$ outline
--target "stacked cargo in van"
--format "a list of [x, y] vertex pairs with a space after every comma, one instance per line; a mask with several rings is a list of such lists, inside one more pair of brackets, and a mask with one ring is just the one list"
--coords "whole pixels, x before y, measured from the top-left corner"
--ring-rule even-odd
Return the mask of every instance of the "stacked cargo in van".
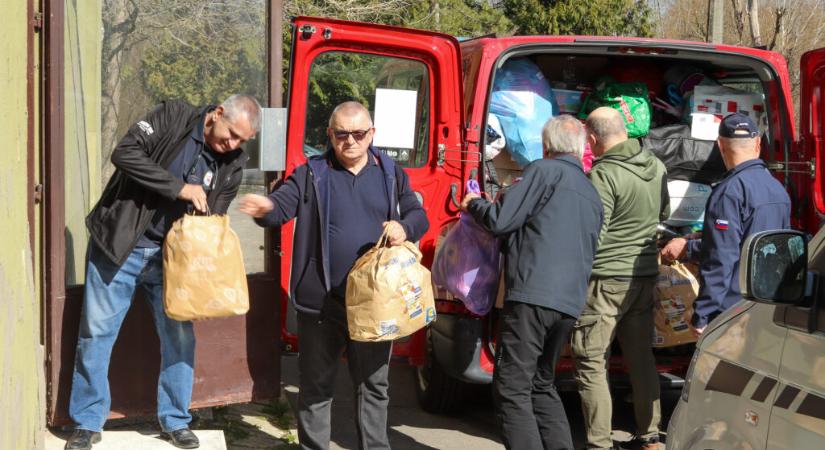
[[[793, 205], [792, 225], [812, 233], [819, 227], [819, 214], [824, 213], [819, 156], [825, 117], [823, 55], [810, 59], [801, 67], [810, 82], [801, 91], [810, 95], [801, 103], [803, 140], [797, 136], [786, 60], [777, 53], [758, 49], [691, 42], [630, 38], [564, 36], [485, 37], [459, 42], [449, 35], [380, 25], [301, 17], [295, 19], [288, 106], [287, 173], [305, 161], [305, 148], [323, 149], [324, 142], [311, 142], [310, 136], [320, 135], [326, 105], [319, 106], [311, 87], [323, 67], [335, 67], [342, 78], [347, 76], [346, 62], [355, 61], [374, 72], [360, 98], [377, 115], [389, 91], [403, 91], [415, 98], [409, 105], [411, 138], [407, 144], [387, 135], [384, 147], [405, 169], [430, 218], [431, 229], [419, 243], [426, 264], [431, 263], [438, 241], [456, 221], [462, 188], [468, 178], [477, 178], [489, 195], [515, 181], [524, 165], [535, 158], [536, 124], [545, 120], [525, 113], [586, 115], [588, 107], [615, 101], [639, 140], [665, 162], [670, 174], [671, 200], [676, 207], [668, 223], [679, 233], [696, 231], [709, 190], [725, 173], [714, 144], [714, 123], [728, 112], [744, 111], [755, 116], [763, 129], [762, 157], [789, 192]], [[496, 310], [484, 316], [473, 315], [457, 300], [441, 294], [437, 300], [438, 318], [427, 330], [395, 345], [395, 355], [415, 365], [422, 406], [433, 411], [450, 411], [459, 407], [465, 385], [491, 382], [496, 329]], [[693, 346], [666, 347], [656, 352], [663, 385], [681, 388]], [[292, 227], [282, 229], [282, 286], [288, 286]], [[620, 354], [611, 358], [610, 368], [617, 386], [625, 373]], [[287, 345], [297, 345], [286, 314]], [[563, 358], [558, 370], [570, 372], [572, 361]], [[381, 123], [394, 123], [390, 114]], [[380, 61], [370, 66], [363, 61]]]

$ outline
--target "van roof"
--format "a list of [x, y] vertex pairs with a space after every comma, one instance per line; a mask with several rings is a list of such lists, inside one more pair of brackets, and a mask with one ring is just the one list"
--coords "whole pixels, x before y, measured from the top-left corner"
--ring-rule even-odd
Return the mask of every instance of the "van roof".
[[771, 64], [781, 72], [786, 65], [784, 57], [778, 52], [750, 47], [683, 40], [633, 37], [597, 36], [563, 36], [541, 35], [500, 37], [492, 35], [487, 35], [462, 41], [460, 46], [465, 47], [479, 45], [484, 47], [493, 46], [498, 47], [502, 50], [514, 47], [547, 44], [567, 44], [571, 46], [606, 47], [614, 48], [619, 47], [624, 47], [627, 54], [652, 55], [666, 55], [683, 50], [688, 50], [713, 53], [736, 54], [759, 59]]

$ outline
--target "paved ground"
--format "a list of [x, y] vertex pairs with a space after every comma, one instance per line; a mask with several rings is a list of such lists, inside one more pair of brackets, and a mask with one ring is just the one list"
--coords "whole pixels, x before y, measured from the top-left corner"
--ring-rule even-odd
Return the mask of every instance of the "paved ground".
[[[503, 448], [495, 433], [495, 424], [491, 405], [479, 399], [465, 412], [459, 416], [452, 417], [431, 415], [420, 409], [415, 398], [414, 379], [411, 367], [400, 365], [391, 367], [390, 380], [390, 391], [389, 432], [391, 447], [395, 450], [422, 450], [429, 449], [458, 450], [471, 449], [475, 450], [498, 449]], [[345, 366], [343, 362], [339, 369], [335, 397], [333, 404], [333, 427], [331, 449], [357, 449], [357, 439], [354, 419], [353, 392]], [[283, 382], [287, 398], [293, 406], [297, 396], [297, 356], [283, 356]]]
[[[415, 395], [413, 370], [409, 366], [397, 365], [391, 367], [390, 380], [390, 406], [389, 417], [391, 446], [395, 450], [421, 450], [430, 449], [453, 450], [498, 450], [504, 448], [498, 436], [493, 407], [487, 390], [479, 389], [464, 411], [453, 417], [428, 414], [419, 408]], [[339, 370], [336, 391], [336, 400], [333, 405], [333, 429], [331, 450], [357, 448], [353, 417], [353, 393], [343, 362]], [[576, 448], [584, 448], [584, 432], [578, 398], [575, 394], [569, 393], [563, 396], [572, 430]], [[626, 430], [632, 429], [632, 406], [624, 401], [617, 401], [614, 417], [615, 424], [614, 439], [618, 441], [628, 440], [631, 436]], [[283, 381], [287, 399], [294, 405], [297, 392], [297, 379], [296, 356], [283, 356]], [[679, 394], [671, 392], [664, 395], [665, 409], [669, 411]]]
[[[420, 409], [415, 396], [413, 368], [403, 365], [392, 365], [390, 375], [390, 388], [389, 432], [391, 445], [394, 450], [498, 450], [504, 448], [498, 437], [493, 408], [487, 389], [478, 389], [463, 412], [454, 416], [442, 416], [429, 414]], [[291, 410], [297, 398], [297, 355], [284, 355], [282, 359], [283, 398], [267, 404], [244, 404], [198, 411], [198, 419], [194, 425], [205, 450], [294, 449], [296, 432]], [[173, 449], [170, 445], [157, 438], [157, 426], [153, 418], [109, 421], [103, 443], [95, 446], [95, 450], [132, 449]], [[342, 362], [338, 374], [333, 412], [332, 450], [357, 448], [354, 421], [353, 393], [344, 362]], [[632, 429], [632, 410], [630, 404], [623, 401], [625, 394], [619, 394], [614, 415], [614, 439], [621, 441], [629, 439], [628, 430]], [[584, 436], [578, 399], [573, 393], [563, 396], [571, 424], [576, 448], [584, 448]], [[46, 450], [62, 449], [64, 433], [58, 431], [48, 436]], [[664, 397], [665, 410], [670, 410], [677, 397], [678, 393], [667, 393]]]
[[[166, 441], [161, 439], [156, 431], [106, 431], [101, 442], [93, 446], [94, 450], [168, 450], [174, 448]], [[227, 450], [223, 432], [219, 430], [197, 430], [196, 434], [201, 442], [200, 450]], [[59, 450], [64, 448], [66, 435], [62, 433], [58, 435], [50, 433], [46, 436], [45, 450]]]

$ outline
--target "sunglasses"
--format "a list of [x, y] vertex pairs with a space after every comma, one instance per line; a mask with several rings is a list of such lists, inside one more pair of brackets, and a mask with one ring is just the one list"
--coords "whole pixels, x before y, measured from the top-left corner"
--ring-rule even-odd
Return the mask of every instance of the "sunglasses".
[[350, 134], [355, 140], [360, 142], [362, 140], [366, 137], [370, 130], [371, 129], [365, 130], [356, 130], [352, 131], [340, 130], [333, 130], [333, 134], [336, 139], [341, 140], [346, 140], [349, 138]]

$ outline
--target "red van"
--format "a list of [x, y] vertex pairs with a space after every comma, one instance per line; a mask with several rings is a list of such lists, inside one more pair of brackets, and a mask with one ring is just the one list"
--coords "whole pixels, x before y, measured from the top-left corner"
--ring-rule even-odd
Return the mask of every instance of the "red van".
[[[488, 193], [492, 190], [490, 171], [498, 171], [498, 177], [517, 176], [520, 167], [507, 161], [485, 161], [485, 141], [493, 83], [505, 62], [511, 58], [528, 58], [548, 80], [561, 83], [575, 93], [582, 86], [591, 86], [606, 74], [621, 80], [646, 82], [654, 92], [656, 80], [674, 66], [691, 67], [714, 78], [716, 84], [763, 96], [763, 158], [777, 177], [786, 186], [793, 203], [792, 224], [797, 228], [814, 234], [824, 214], [822, 161], [819, 157], [825, 128], [825, 50], [810, 52], [802, 60], [801, 133], [797, 133], [787, 65], [781, 54], [758, 49], [696, 42], [617, 37], [559, 36], [482, 37], [461, 41], [449, 35], [404, 28], [320, 18], [300, 17], [294, 19], [288, 95], [287, 175], [306, 161], [306, 157], [326, 150], [326, 126], [332, 108], [341, 101], [355, 99], [364, 102], [372, 112], [377, 130], [375, 143], [404, 167], [430, 219], [430, 230], [419, 242], [426, 266], [432, 263], [437, 241], [456, 220], [466, 179], [478, 177]], [[467, 312], [462, 303], [442, 294], [437, 300], [438, 318], [430, 327], [395, 343], [393, 354], [416, 368], [418, 394], [424, 409], [445, 413], [460, 406], [465, 384], [491, 383], [496, 325], [496, 309], [484, 317]], [[693, 349], [689, 346], [657, 350], [658, 367], [664, 387], [681, 388]], [[281, 292], [288, 292], [294, 221], [281, 228]], [[282, 301], [285, 350], [297, 350], [295, 318], [288, 301]], [[611, 358], [611, 374], [620, 385], [624, 372], [620, 354]], [[562, 382], [573, 366], [569, 358], [562, 358], [559, 369]]]

